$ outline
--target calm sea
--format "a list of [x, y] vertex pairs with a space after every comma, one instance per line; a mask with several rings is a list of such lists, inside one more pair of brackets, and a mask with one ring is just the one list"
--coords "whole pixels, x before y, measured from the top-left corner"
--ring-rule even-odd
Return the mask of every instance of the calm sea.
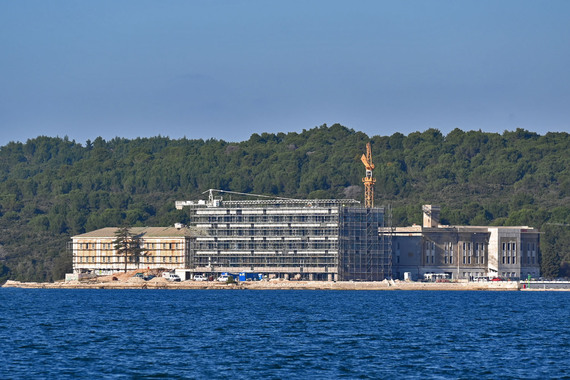
[[56, 290], [0, 288], [0, 379], [45, 379], [86, 378], [141, 379], [258, 378], [271, 379], [304, 378], [322, 379], [337, 378], [406, 378], [523, 379], [570, 378], [570, 292], [331, 291], [165, 290]]

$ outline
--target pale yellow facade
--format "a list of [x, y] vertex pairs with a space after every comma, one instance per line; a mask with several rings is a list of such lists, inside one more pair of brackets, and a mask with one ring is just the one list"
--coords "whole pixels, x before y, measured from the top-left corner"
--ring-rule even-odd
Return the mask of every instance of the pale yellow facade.
[[141, 244], [142, 252], [137, 263], [134, 257], [119, 255], [115, 247], [116, 234], [117, 228], [109, 227], [72, 237], [73, 263], [74, 273], [91, 272], [104, 274], [125, 270], [125, 258], [127, 262], [126, 270], [145, 269], [163, 269], [172, 270], [186, 267], [189, 261], [191, 238], [190, 228], [160, 227], [134, 227], [130, 229], [132, 234], [141, 236]]

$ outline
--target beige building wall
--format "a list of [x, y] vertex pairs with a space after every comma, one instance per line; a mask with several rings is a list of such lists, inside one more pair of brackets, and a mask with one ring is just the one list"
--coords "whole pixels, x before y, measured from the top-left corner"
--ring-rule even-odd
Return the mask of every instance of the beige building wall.
[[[163, 269], [172, 270], [186, 267], [189, 260], [190, 244], [190, 233], [184, 229], [153, 227], [131, 228], [133, 234], [141, 235], [142, 251], [138, 264], [134, 257], [127, 257], [127, 271], [139, 269]], [[92, 272], [99, 274], [107, 274], [125, 270], [125, 255], [119, 255], [114, 246], [116, 228], [105, 228], [72, 237], [73, 263], [73, 273]]]

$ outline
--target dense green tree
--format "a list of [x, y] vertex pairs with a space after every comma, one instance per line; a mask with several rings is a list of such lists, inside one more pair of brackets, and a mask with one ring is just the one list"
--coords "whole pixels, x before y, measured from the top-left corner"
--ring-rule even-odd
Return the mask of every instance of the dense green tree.
[[129, 262], [134, 262], [138, 267], [140, 263], [140, 257], [144, 254], [144, 250], [142, 247], [142, 238], [140, 235], [136, 235], [132, 233], [129, 227], [125, 226], [118, 228], [115, 234], [114, 247], [117, 251], [118, 255], [124, 257], [125, 268], [124, 272], [127, 272], [127, 267]]
[[520, 224], [541, 228], [549, 237], [542, 239], [543, 267], [547, 262], [563, 276], [570, 259], [567, 225], [570, 221], [570, 136], [566, 133], [548, 133], [542, 136], [522, 129], [500, 133], [453, 130], [445, 136], [436, 128], [414, 133], [371, 137], [337, 124], [330, 126], [324, 125], [297, 133], [254, 133], [247, 141], [230, 143], [222, 140], [181, 139], [175, 140], [163, 137], [105, 140], [99, 137], [82, 145], [68, 139], [42, 136], [24, 142], [12, 142], [0, 148], [0, 242], [3, 249], [0, 264], [10, 269], [1, 276], [24, 280], [57, 280], [70, 264], [66, 243], [70, 236], [103, 227], [127, 225], [133, 226], [164, 225], [184, 221], [187, 214], [174, 209], [173, 201], [203, 197], [201, 193], [209, 188], [286, 197], [357, 197], [362, 201], [362, 179], [364, 171], [360, 158], [367, 142], [371, 140], [376, 179], [375, 204], [391, 204], [393, 225], [421, 224], [421, 204], [441, 204], [443, 222], [455, 224], [499, 225]]

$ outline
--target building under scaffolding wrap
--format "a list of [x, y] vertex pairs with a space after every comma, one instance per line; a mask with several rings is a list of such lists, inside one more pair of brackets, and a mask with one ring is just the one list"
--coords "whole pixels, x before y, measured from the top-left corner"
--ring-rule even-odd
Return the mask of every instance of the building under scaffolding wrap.
[[311, 280], [382, 280], [391, 275], [391, 265], [390, 238], [378, 233], [380, 227], [387, 227], [383, 208], [362, 208], [356, 200], [310, 200], [282, 199], [227, 201], [210, 199], [210, 201], [187, 202], [177, 202], [177, 208], [188, 207], [192, 226], [201, 231], [191, 243], [188, 270], [194, 273], [234, 273], [243, 272], [260, 273], [270, 277]]
[[390, 226], [385, 223], [386, 219], [384, 208], [365, 208], [345, 207], [340, 209], [339, 226], [339, 278], [346, 280], [380, 281], [391, 276], [391, 235], [378, 232], [380, 228], [386, 231], [390, 231]]

